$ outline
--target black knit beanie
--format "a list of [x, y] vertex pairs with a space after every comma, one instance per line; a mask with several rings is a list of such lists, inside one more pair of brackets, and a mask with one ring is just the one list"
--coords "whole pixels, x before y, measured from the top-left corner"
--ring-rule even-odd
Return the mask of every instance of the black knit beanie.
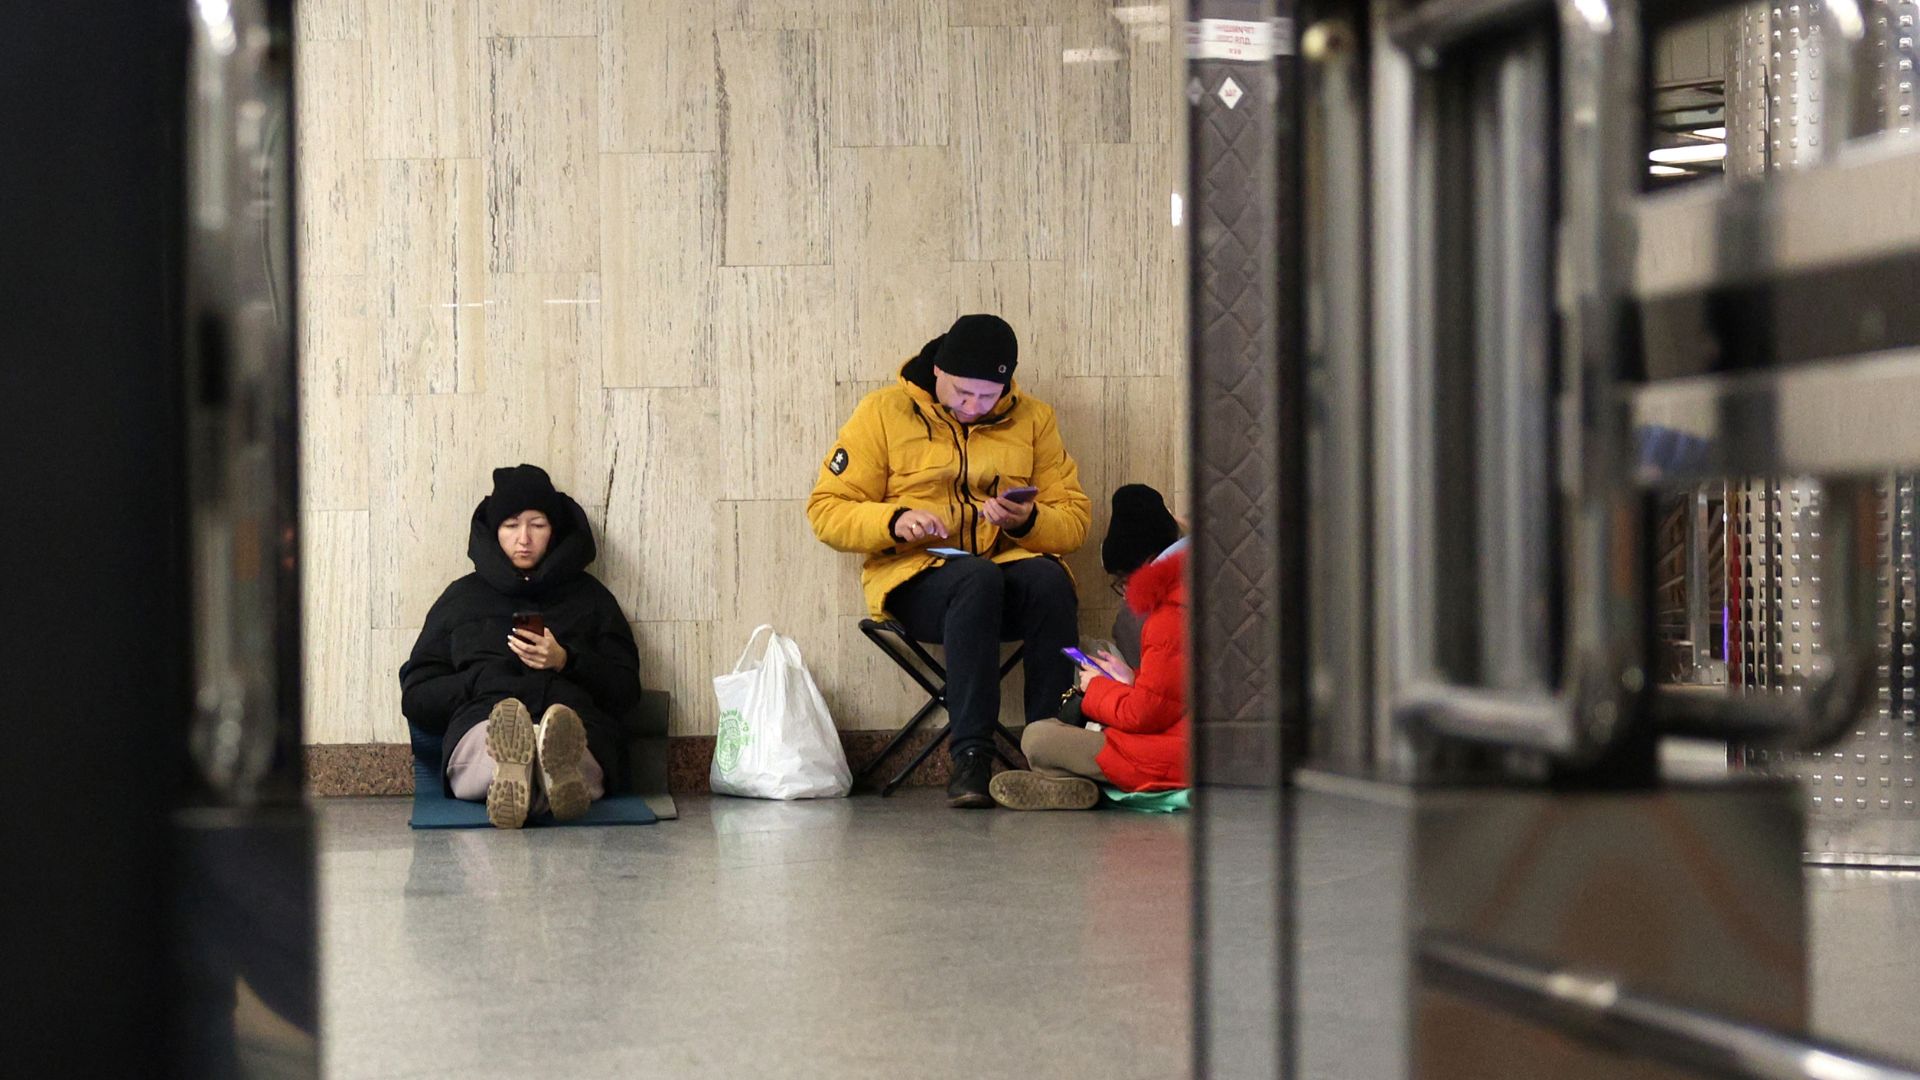
[[1111, 520], [1102, 547], [1102, 564], [1109, 574], [1128, 575], [1154, 559], [1180, 539], [1179, 527], [1158, 491], [1144, 484], [1126, 484], [1113, 493]]
[[960, 317], [937, 344], [932, 359], [934, 365], [950, 376], [993, 381], [1005, 385], [1012, 380], [1018, 357], [1017, 337], [1009, 324], [998, 316], [990, 314], [971, 314]]
[[485, 515], [488, 526], [496, 531], [504, 521], [526, 510], [537, 510], [546, 515], [557, 531], [563, 524], [559, 517], [561, 499], [546, 471], [539, 467], [524, 463], [517, 466], [493, 469], [494, 488], [486, 500]]

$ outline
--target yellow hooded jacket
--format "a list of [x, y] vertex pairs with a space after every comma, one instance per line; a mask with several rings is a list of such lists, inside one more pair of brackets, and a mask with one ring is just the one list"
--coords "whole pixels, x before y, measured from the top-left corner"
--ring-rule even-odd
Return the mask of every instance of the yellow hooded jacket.
[[[1014, 381], [992, 413], [971, 425], [960, 425], [912, 375], [930, 381], [930, 363], [924, 356], [906, 364], [896, 385], [868, 394], [855, 409], [822, 464], [806, 510], [817, 538], [836, 549], [865, 555], [861, 585], [871, 613], [883, 618], [886, 597], [896, 587], [943, 560], [925, 549], [932, 546], [963, 548], [1003, 564], [1038, 556], [1064, 556], [1080, 548], [1089, 529], [1091, 506], [1079, 483], [1077, 464], [1064, 448], [1052, 407], [1024, 393]], [[981, 514], [981, 505], [1002, 491], [1023, 486], [1039, 487], [1034, 514], [1019, 537], [994, 525]], [[944, 521], [950, 537], [907, 545], [891, 532], [894, 518], [907, 509], [924, 510]]]

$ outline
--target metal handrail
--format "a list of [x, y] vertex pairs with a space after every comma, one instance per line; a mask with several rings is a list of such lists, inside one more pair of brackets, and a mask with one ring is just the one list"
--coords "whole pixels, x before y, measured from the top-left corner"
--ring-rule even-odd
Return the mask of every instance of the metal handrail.
[[1421, 981], [1539, 1024], [1569, 1038], [1709, 1076], [1738, 1080], [1920, 1080], [1920, 1072], [1830, 1043], [1820, 1043], [1637, 994], [1606, 975], [1557, 969], [1489, 951], [1448, 936], [1429, 933], [1419, 938], [1417, 963]]

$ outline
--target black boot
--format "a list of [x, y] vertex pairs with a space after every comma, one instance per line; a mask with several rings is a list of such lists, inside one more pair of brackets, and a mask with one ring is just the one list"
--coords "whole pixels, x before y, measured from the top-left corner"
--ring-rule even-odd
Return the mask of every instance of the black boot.
[[993, 755], [990, 749], [966, 749], [952, 756], [952, 777], [946, 789], [950, 807], [975, 809], [992, 808], [995, 804], [988, 790], [991, 776]]

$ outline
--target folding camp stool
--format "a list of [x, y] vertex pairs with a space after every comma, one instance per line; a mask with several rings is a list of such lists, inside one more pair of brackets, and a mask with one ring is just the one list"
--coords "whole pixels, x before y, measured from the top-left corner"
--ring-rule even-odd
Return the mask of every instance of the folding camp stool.
[[[858, 779], [865, 782], [899, 746], [936, 710], [946, 707], [946, 671], [898, 621], [863, 619], [860, 624], [861, 632], [928, 693], [929, 698], [893, 737], [879, 755], [861, 771]], [[914, 757], [906, 767], [880, 788], [882, 798], [891, 795], [950, 735], [950, 725], [941, 729], [936, 737]], [[1023, 642], [1000, 666], [1001, 682], [1023, 659], [1025, 646]], [[996, 718], [993, 723], [994, 731], [1017, 751], [1020, 742]], [[994, 754], [1010, 768], [1024, 767], [1024, 763], [1017, 762], [996, 744]], [[920, 666], [915, 664], [908, 654], [920, 660]]]

